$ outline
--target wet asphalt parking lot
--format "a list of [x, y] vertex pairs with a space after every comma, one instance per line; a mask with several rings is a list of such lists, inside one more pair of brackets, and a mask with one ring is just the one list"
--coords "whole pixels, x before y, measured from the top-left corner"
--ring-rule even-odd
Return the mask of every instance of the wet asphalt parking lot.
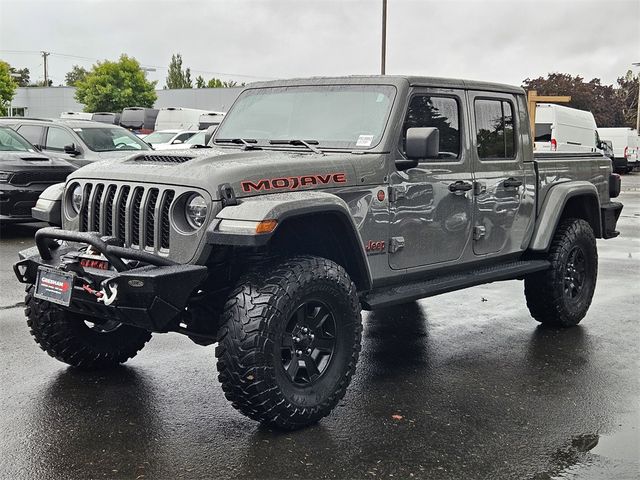
[[522, 282], [512, 281], [477, 287], [378, 312], [364, 314], [363, 347], [358, 369], [346, 396], [331, 416], [303, 431], [283, 433], [259, 426], [236, 412], [225, 399], [216, 377], [213, 347], [200, 347], [178, 334], [156, 335], [140, 354], [120, 369], [88, 374], [67, 367], [43, 353], [31, 338], [22, 312], [23, 289], [10, 270], [18, 250], [30, 246], [38, 225], [0, 226], [0, 477], [8, 479], [124, 478], [131, 479], [208, 478], [274, 478], [589, 479], [640, 479], [640, 309], [640, 174], [623, 176], [621, 237], [598, 242], [600, 258], [598, 284], [591, 310], [578, 328], [563, 330], [539, 328], [526, 309]]

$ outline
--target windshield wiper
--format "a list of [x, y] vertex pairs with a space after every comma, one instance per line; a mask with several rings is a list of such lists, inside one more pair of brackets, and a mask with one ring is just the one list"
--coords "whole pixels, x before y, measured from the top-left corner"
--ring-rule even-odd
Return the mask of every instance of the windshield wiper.
[[292, 139], [290, 140], [269, 140], [269, 143], [273, 145], [301, 145], [306, 147], [310, 150], [318, 154], [324, 154], [321, 150], [312, 145], [317, 145], [320, 143], [316, 140], [308, 140]]
[[242, 144], [245, 150], [259, 150], [263, 148], [255, 144], [258, 142], [256, 139], [231, 138], [227, 139], [216, 139], [214, 143], [225, 143]]

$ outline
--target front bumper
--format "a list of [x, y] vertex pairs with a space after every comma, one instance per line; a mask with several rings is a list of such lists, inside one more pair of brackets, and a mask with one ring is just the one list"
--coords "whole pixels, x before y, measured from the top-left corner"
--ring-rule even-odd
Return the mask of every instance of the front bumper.
[[24, 222], [33, 221], [31, 214], [31, 209], [35, 206], [39, 196], [43, 189], [35, 189], [27, 187], [18, 187], [7, 185], [0, 190], [0, 218], [2, 221], [19, 222]]
[[[73, 292], [70, 305], [64, 308], [87, 317], [114, 320], [151, 331], [167, 331], [182, 315], [191, 295], [207, 276], [207, 268], [203, 266], [178, 264], [168, 259], [145, 252], [116, 245], [113, 238], [100, 236], [96, 233], [86, 233], [62, 230], [57, 228], [44, 228], [35, 233], [36, 246], [20, 252], [20, 260], [13, 267], [19, 282], [32, 284], [36, 282], [38, 267], [43, 266], [75, 273]], [[88, 245], [107, 260], [112, 268], [105, 270], [80, 265], [81, 256], [86, 254]], [[106, 294], [116, 292], [109, 305], [99, 301], [94, 291]], [[64, 240], [71, 243], [60, 245], [54, 240]]]

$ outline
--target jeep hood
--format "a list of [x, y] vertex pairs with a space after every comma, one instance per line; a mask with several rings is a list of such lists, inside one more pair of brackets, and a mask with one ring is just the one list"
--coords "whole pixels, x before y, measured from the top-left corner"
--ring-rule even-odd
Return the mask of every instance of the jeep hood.
[[139, 183], [173, 185], [191, 187], [208, 191], [214, 200], [219, 199], [219, 185], [228, 184], [233, 188], [236, 197], [251, 196], [258, 194], [348, 186], [357, 183], [352, 155], [345, 153], [329, 153], [321, 155], [315, 153], [265, 150], [213, 149], [190, 150], [183, 151], [139, 153], [122, 159], [95, 162], [76, 171], [67, 179], [87, 179], [99, 181], [121, 181], [133, 184]]

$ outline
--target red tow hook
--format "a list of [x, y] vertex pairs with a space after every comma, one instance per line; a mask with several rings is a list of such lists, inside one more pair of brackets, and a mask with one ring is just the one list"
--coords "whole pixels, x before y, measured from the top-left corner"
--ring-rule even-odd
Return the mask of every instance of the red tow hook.
[[82, 286], [83, 290], [92, 295], [93, 295], [98, 298], [102, 298], [103, 297], [103, 293], [92, 288], [87, 284], [85, 284]]

